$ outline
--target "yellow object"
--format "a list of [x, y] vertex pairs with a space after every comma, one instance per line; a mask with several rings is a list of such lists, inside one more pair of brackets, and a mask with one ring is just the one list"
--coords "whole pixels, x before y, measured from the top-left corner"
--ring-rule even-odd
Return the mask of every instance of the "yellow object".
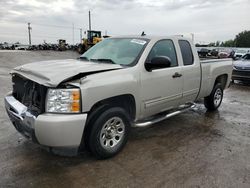
[[71, 112], [80, 112], [80, 105], [78, 100], [77, 102], [75, 102], [71, 103]]
[[78, 47], [78, 51], [81, 55], [83, 53], [96, 44], [101, 41], [102, 41], [102, 38], [101, 31], [97, 31], [91, 30], [92, 31], [87, 31], [87, 38], [83, 38], [82, 41], [82, 42]]
[[72, 94], [72, 98], [73, 100], [71, 104], [71, 112], [80, 112], [80, 91], [78, 90], [73, 90], [71, 94]]
[[79, 90], [76, 90], [72, 92], [72, 95], [73, 101], [81, 99], [80, 98], [80, 94]]

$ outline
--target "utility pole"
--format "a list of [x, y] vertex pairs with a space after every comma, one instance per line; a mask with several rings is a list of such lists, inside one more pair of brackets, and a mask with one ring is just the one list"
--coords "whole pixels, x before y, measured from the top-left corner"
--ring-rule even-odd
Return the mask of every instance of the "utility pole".
[[82, 28], [80, 28], [80, 44], [82, 41]]
[[31, 29], [33, 28], [30, 27], [30, 23], [28, 23], [28, 31], [29, 41], [29, 45], [31, 45]]
[[74, 46], [74, 23], [72, 23], [72, 42]]
[[194, 44], [194, 33], [191, 33], [192, 41]]
[[89, 31], [91, 31], [91, 14], [89, 10]]

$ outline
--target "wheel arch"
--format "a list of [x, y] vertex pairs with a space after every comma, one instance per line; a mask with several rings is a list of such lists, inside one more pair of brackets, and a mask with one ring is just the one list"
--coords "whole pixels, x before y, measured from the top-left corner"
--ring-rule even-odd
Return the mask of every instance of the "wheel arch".
[[131, 94], [125, 94], [121, 95], [115, 96], [108, 98], [107, 98], [97, 102], [93, 105], [88, 113], [86, 124], [84, 130], [83, 129], [83, 134], [81, 144], [79, 149], [82, 150], [83, 148], [87, 148], [85, 149], [89, 150], [87, 141], [91, 127], [91, 125], [93, 121], [100, 113], [104, 112], [107, 108], [112, 107], [120, 107], [124, 109], [127, 112], [131, 122], [136, 118], [136, 106], [135, 97]]
[[224, 74], [217, 76], [215, 80], [214, 86], [219, 83], [222, 85], [223, 91], [225, 89], [228, 81], [228, 74]]
[[101, 106], [119, 107], [121, 107], [128, 112], [129, 117], [133, 120], [135, 119], [136, 115], [136, 108], [135, 97], [131, 94], [123, 94], [125, 95], [112, 96], [114, 97], [107, 98], [97, 102], [92, 106], [88, 114], [90, 114]]

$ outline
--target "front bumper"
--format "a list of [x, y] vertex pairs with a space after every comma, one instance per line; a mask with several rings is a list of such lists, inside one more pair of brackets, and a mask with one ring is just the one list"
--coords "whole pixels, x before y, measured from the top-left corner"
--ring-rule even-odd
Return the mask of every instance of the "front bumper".
[[232, 80], [248, 81], [250, 81], [250, 70], [243, 70], [245, 71], [241, 70], [233, 70], [232, 75]]
[[59, 147], [72, 148], [77, 148], [80, 146], [87, 117], [87, 114], [53, 114], [47, 113], [41, 114], [36, 117], [27, 110], [29, 109], [17, 100], [11, 95], [7, 95], [5, 98], [5, 105], [7, 113], [11, 121], [15, 127], [21, 134], [39, 144], [44, 146], [61, 148]]

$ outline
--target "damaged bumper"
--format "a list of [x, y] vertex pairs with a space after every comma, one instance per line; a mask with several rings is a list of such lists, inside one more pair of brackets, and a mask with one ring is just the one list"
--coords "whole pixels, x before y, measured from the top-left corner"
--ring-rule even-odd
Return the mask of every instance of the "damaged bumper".
[[39, 144], [45, 146], [52, 148], [72, 148], [78, 149], [81, 143], [83, 132], [87, 118], [87, 114], [51, 114], [47, 113], [41, 114], [37, 116], [34, 115], [29, 112], [27, 107], [14, 98], [11, 94], [10, 94], [5, 97], [5, 105], [7, 113], [10, 119], [14, 126], [21, 134]]

